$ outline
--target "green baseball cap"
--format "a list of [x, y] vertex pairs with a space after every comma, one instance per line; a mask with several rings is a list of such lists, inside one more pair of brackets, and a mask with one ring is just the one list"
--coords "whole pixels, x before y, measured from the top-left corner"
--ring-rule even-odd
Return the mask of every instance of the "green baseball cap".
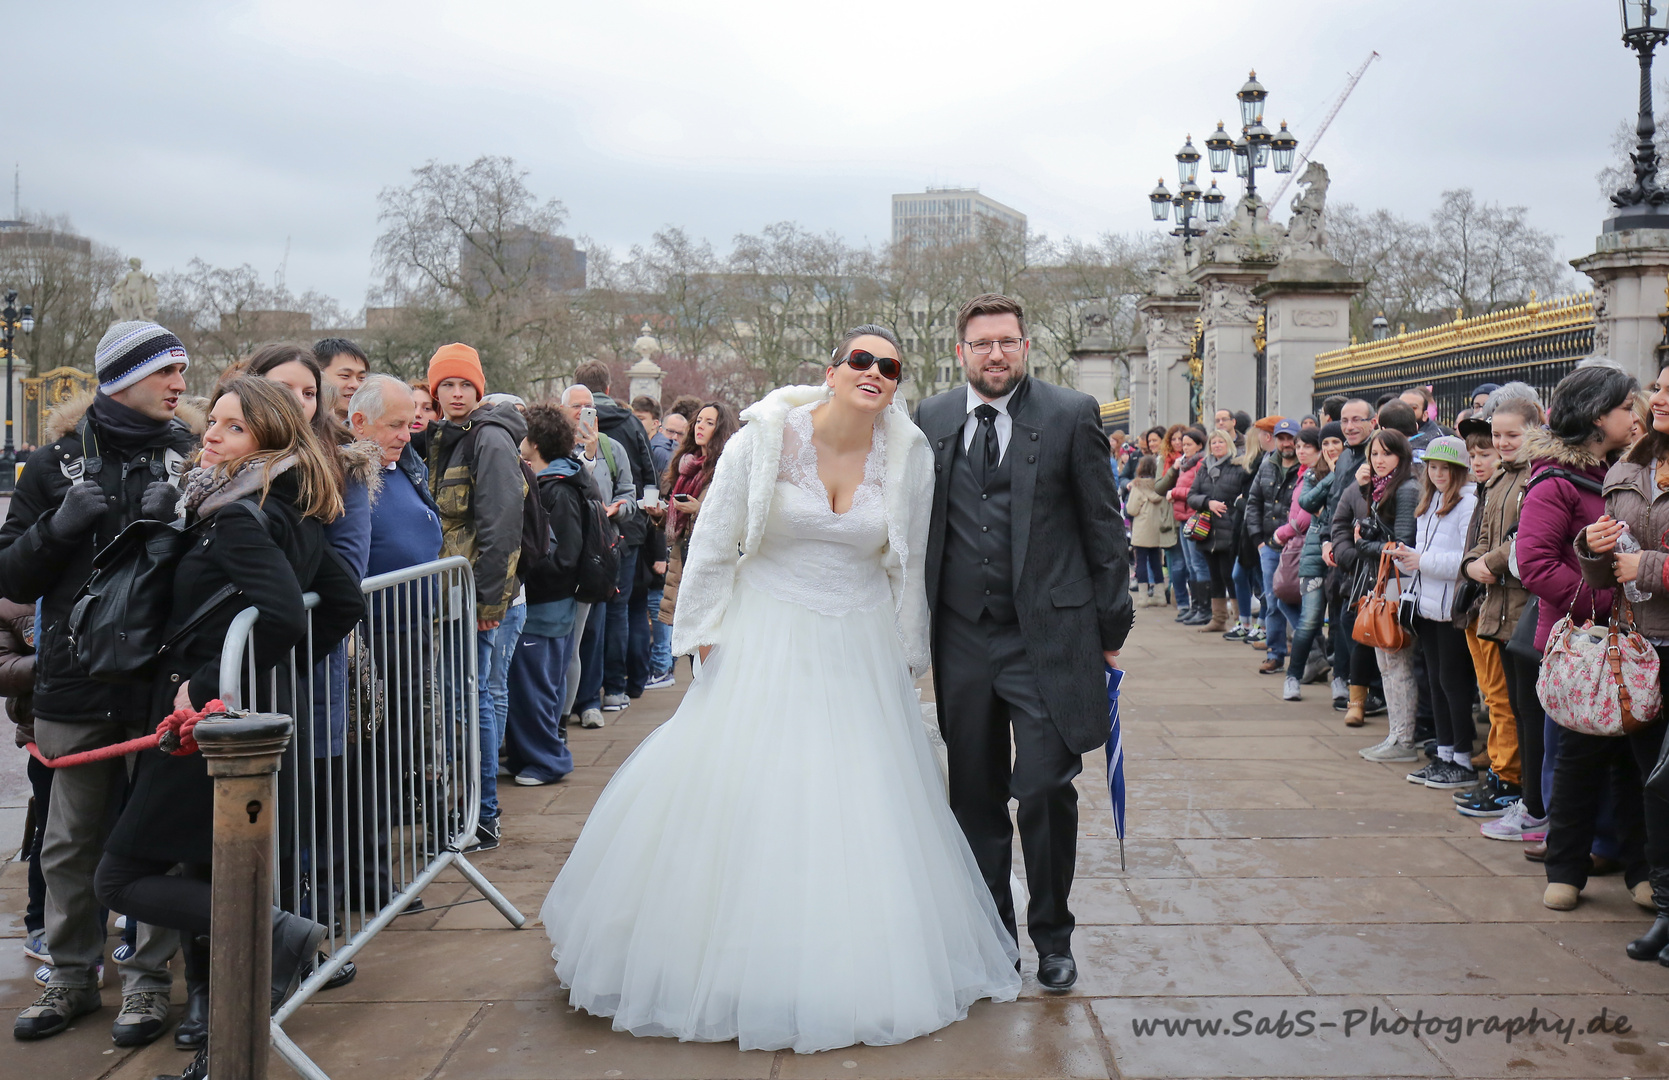
[[1435, 461], [1442, 462], [1465, 468], [1469, 466], [1469, 457], [1464, 441], [1460, 438], [1453, 436], [1443, 436], [1432, 440], [1426, 447], [1423, 458], [1424, 462], [1428, 464]]

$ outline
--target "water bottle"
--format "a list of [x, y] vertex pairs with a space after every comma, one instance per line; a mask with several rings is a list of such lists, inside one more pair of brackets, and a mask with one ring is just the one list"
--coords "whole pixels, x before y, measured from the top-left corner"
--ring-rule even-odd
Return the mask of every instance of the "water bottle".
[[[1633, 536], [1625, 523], [1616, 544], [1617, 552], [1634, 553], [1640, 552], [1641, 548], [1637, 540]], [[1635, 582], [1631, 580], [1624, 584], [1625, 595], [1631, 603], [1641, 603], [1651, 598], [1653, 593], [1642, 591]]]

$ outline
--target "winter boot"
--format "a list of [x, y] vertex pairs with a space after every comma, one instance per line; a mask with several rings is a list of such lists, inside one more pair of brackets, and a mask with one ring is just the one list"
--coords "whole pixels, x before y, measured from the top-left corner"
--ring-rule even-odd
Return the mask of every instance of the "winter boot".
[[197, 1050], [206, 1045], [208, 1032], [210, 944], [207, 935], [186, 935], [183, 943], [184, 965], [187, 996], [184, 1015], [176, 1028], [174, 1039], [175, 1047], [182, 1050]]
[[1649, 878], [1656, 909], [1656, 917], [1653, 924], [1643, 935], [1626, 946], [1626, 952], [1630, 958], [1642, 961], [1657, 959], [1669, 967], [1669, 867], [1661, 868], [1653, 867]]
[[1211, 620], [1199, 629], [1201, 633], [1219, 633], [1224, 630], [1228, 617], [1230, 602], [1224, 598], [1214, 598], [1210, 600], [1211, 610]]
[[1369, 688], [1365, 686], [1349, 685], [1349, 704], [1345, 713], [1345, 724], [1349, 727], [1360, 727], [1365, 725], [1365, 708]]
[[1194, 598], [1188, 618], [1184, 620], [1184, 625], [1191, 626], [1200, 626], [1210, 621], [1210, 601], [1202, 596]]
[[271, 1007], [274, 1012], [288, 999], [312, 968], [318, 948], [328, 932], [325, 926], [304, 917], [275, 908], [272, 915]]

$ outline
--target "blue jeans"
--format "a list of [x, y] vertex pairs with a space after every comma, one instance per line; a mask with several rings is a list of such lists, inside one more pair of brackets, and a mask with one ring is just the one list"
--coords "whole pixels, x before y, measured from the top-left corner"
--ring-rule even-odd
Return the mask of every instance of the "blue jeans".
[[1252, 584], [1244, 564], [1236, 556], [1232, 573], [1232, 590], [1238, 606], [1240, 622], [1249, 628], [1254, 622], [1252, 611]]
[[1190, 582], [1195, 583], [1190, 592], [1195, 600], [1204, 603], [1209, 597], [1209, 583], [1211, 579], [1210, 567], [1205, 553], [1200, 548], [1196, 541], [1184, 540], [1181, 544], [1187, 563], [1187, 569]]
[[583, 715], [587, 709], [600, 709], [605, 667], [607, 605], [593, 604], [590, 610], [578, 649], [581, 667], [577, 694], [572, 712]]
[[1184, 548], [1184, 542], [1180, 542], [1165, 551], [1173, 593], [1178, 608], [1189, 607], [1191, 600], [1189, 582], [1193, 580]]
[[641, 689], [643, 678], [634, 680], [629, 677], [630, 619], [628, 614], [635, 582], [638, 548], [622, 548], [617, 579], [618, 592], [615, 599], [607, 604], [605, 635], [603, 692], [609, 694], [627, 694], [629, 686], [634, 683]]
[[650, 622], [651, 641], [650, 664], [651, 677], [656, 677], [670, 670], [673, 665], [670, 644], [672, 627], [660, 621], [659, 612], [663, 599], [664, 589], [656, 588], [649, 591], [648, 596], [647, 611]]
[[1263, 618], [1266, 631], [1266, 655], [1268, 659], [1283, 659], [1287, 653], [1287, 620], [1274, 594], [1274, 578], [1279, 565], [1281, 552], [1266, 545], [1259, 545], [1259, 556], [1262, 575]]
[[1161, 556], [1162, 549], [1155, 547], [1142, 547], [1138, 546], [1133, 548], [1135, 555], [1135, 563], [1136, 581], [1140, 584], [1163, 585], [1163, 562]]
[[526, 616], [526, 604], [516, 604], [507, 609], [499, 627], [489, 631], [477, 631], [478, 663], [481, 799], [481, 819], [496, 819], [499, 814], [496, 786], [500, 750], [504, 736], [508, 707], [508, 682], [509, 670]]
[[1323, 578], [1300, 578], [1301, 603], [1295, 606], [1279, 602], [1282, 612], [1288, 624], [1293, 627], [1287, 675], [1301, 679], [1320, 629], [1326, 609], [1326, 591], [1322, 586]]

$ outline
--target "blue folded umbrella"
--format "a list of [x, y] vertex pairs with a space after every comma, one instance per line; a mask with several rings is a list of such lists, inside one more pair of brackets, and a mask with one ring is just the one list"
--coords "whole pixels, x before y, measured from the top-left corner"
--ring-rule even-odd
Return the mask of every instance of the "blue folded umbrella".
[[1125, 856], [1124, 849], [1126, 790], [1119, 710], [1119, 695], [1124, 671], [1107, 667], [1105, 671], [1109, 713], [1109, 736], [1105, 747], [1110, 798], [1120, 850], [1121, 872], [1125, 872]]

